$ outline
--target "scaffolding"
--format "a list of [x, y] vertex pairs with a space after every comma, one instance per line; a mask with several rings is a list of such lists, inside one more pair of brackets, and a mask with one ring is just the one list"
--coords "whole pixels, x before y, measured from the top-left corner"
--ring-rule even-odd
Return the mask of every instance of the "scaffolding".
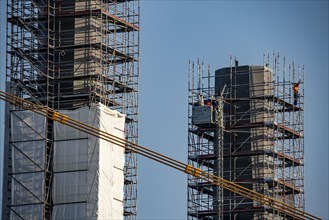
[[[97, 103], [101, 103], [110, 108], [126, 115], [125, 132], [126, 139], [134, 143], [138, 143], [138, 89], [139, 67], [139, 17], [140, 12], [139, 1], [109, 0], [7, 0], [7, 90], [12, 94], [30, 101], [56, 109], [65, 110], [71, 110]], [[42, 204], [43, 219], [50, 219], [52, 211], [53, 157], [54, 135], [52, 119], [47, 119], [42, 126], [44, 133], [40, 136], [45, 144], [44, 165], [37, 172], [43, 172], [45, 197], [39, 197]], [[126, 219], [135, 219], [137, 212], [137, 157], [135, 153], [127, 150], [125, 154], [124, 181], [124, 215]], [[11, 195], [11, 185], [13, 181], [19, 182], [18, 174], [12, 168], [12, 151], [18, 148], [10, 144], [10, 135], [9, 131], [5, 151], [5, 166], [9, 170], [5, 174], [4, 204], [5, 208], [3, 214], [7, 220], [14, 207], [23, 204], [14, 204]], [[8, 120], [18, 108], [11, 105], [11, 113], [7, 112]], [[10, 122], [5, 126], [10, 129]], [[24, 186], [23, 182], [19, 183]]]
[[[231, 58], [230, 67], [220, 69], [215, 72], [214, 88], [207, 97], [216, 96], [222, 93], [224, 102], [224, 117], [223, 121], [224, 127], [222, 150], [222, 177], [226, 179], [295, 207], [301, 210], [305, 210], [304, 191], [304, 117], [303, 113], [304, 105], [304, 68], [293, 63], [287, 67], [285, 57], [281, 68], [279, 54], [274, 53], [272, 67], [270, 67], [270, 58], [264, 56], [263, 66], [239, 66], [237, 60], [233, 63]], [[249, 219], [281, 219], [292, 218], [288, 215], [281, 215], [267, 206], [260, 205], [249, 199], [240, 196], [232, 192], [224, 190], [220, 201], [222, 205], [221, 219], [234, 219], [242, 217]], [[200, 140], [207, 138], [211, 140], [215, 136], [200, 132], [195, 133], [189, 124], [189, 163], [193, 162], [190, 151], [196, 150], [196, 155], [200, 155], [204, 146]], [[189, 177], [189, 214], [192, 207], [200, 213], [204, 204], [211, 210], [211, 206], [208, 202], [199, 203], [198, 199], [208, 192], [206, 188], [193, 188]], [[202, 215], [194, 215], [192, 219], [216, 219], [220, 218], [213, 213], [204, 211]], [[207, 160], [215, 160], [210, 155], [201, 157], [206, 159], [197, 159], [203, 166]], [[201, 88], [201, 93], [207, 92], [209, 86], [205, 88], [203, 82], [198, 83], [198, 88]], [[298, 83], [299, 91], [295, 94], [292, 88]], [[209, 82], [209, 76], [214, 78], [209, 73], [207, 77], [200, 77], [204, 81]], [[188, 117], [193, 117], [191, 110]], [[192, 84], [193, 78], [188, 81]]]
[[[215, 94], [214, 77], [210, 75], [210, 67], [208, 66], [207, 76], [204, 72], [204, 63], [198, 60], [196, 63], [190, 61], [189, 66], [189, 83], [188, 87], [189, 93], [188, 124], [188, 164], [201, 170], [215, 175], [221, 177], [223, 174], [223, 133], [224, 129], [223, 112], [223, 103], [222, 94]], [[188, 219], [207, 219], [211, 217], [211, 219], [221, 219], [222, 213], [222, 205], [223, 191], [221, 187], [212, 185], [212, 184], [189, 173], [188, 178]]]

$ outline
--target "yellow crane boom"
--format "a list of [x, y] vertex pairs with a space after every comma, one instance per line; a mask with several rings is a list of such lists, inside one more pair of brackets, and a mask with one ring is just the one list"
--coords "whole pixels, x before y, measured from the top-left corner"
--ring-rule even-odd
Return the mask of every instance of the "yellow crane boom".
[[25, 110], [31, 111], [48, 118], [71, 127], [119, 146], [148, 158], [185, 173], [189, 174], [230, 191], [250, 199], [258, 203], [272, 208], [282, 214], [287, 215], [295, 219], [321, 219], [317, 217], [294, 207], [252, 190], [209, 173], [159, 153], [137, 144], [128, 141], [110, 134], [104, 131], [78, 121], [58, 112], [48, 107], [36, 104], [0, 90], [0, 99], [1, 99], [11, 104], [19, 107]]

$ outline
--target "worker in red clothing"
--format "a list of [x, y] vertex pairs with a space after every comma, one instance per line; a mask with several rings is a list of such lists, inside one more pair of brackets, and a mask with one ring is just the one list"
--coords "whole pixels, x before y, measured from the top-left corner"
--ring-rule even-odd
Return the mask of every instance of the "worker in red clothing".
[[297, 104], [299, 96], [299, 88], [301, 80], [300, 79], [298, 83], [294, 83], [293, 86], [292, 91], [293, 89], [294, 104], [296, 107], [297, 105]]

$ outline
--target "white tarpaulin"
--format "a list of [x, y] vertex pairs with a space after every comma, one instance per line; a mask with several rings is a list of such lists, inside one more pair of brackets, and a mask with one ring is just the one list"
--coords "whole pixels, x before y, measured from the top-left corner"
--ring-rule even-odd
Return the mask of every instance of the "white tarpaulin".
[[[55, 205], [53, 219], [70, 219], [85, 218], [80, 214], [85, 212], [86, 219], [123, 219], [123, 198], [124, 176], [123, 172], [124, 164], [124, 149], [92, 136], [59, 123], [55, 123], [54, 170], [53, 200]], [[111, 110], [101, 104], [82, 108], [72, 111], [60, 111], [72, 118], [85, 123], [119, 137], [124, 138], [124, 127], [125, 117], [116, 111]]]
[[[92, 136], [59, 123], [54, 122], [54, 144], [52, 197], [54, 205], [53, 210], [53, 219], [63, 220], [68, 219], [123, 219], [124, 161], [124, 149]], [[45, 118], [28, 111], [17, 111], [12, 113], [12, 121], [11, 132], [13, 148], [12, 155], [13, 173], [19, 173], [11, 175], [16, 180], [12, 182], [12, 205], [22, 205], [14, 209], [18, 214], [29, 219], [39, 219], [42, 215], [42, 205], [36, 204], [44, 199], [44, 174], [42, 170], [45, 166]], [[119, 137], [124, 138], [124, 130], [125, 116], [100, 104], [89, 107], [84, 107], [79, 109], [60, 111], [68, 116]], [[12, 219], [18, 219], [16, 214], [12, 213]]]
[[10, 146], [12, 158], [11, 162], [12, 164], [11, 187], [11, 204], [12, 206], [10, 219], [16, 220], [17, 219], [31, 219], [33, 220], [42, 219], [42, 205], [41, 203], [44, 199], [44, 171], [43, 173], [45, 162], [45, 137], [46, 119], [43, 117], [28, 111], [11, 111], [11, 117]]

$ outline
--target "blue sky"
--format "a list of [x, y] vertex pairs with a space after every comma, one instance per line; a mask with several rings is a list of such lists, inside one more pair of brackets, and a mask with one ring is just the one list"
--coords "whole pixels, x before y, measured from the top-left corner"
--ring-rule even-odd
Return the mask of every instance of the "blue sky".
[[[289, 62], [293, 61], [305, 65], [306, 72], [305, 83], [306, 90], [305, 119], [305, 181], [306, 211], [329, 220], [328, 208], [328, 85], [328, 1], [141, 1], [141, 66], [140, 89], [140, 143], [151, 148], [183, 161], [187, 161], [187, 74], [188, 60], [200, 58], [211, 66], [212, 71], [229, 65], [229, 55], [236, 56], [241, 64], [262, 64], [264, 52], [279, 51], [281, 55], [285, 55]], [[139, 162], [139, 219], [186, 219], [186, 202], [187, 198], [186, 177], [182, 174], [140, 157]]]
[[[229, 65], [229, 55], [236, 56], [241, 64], [262, 64], [264, 51], [271, 53], [275, 50], [286, 56], [289, 62], [294, 61], [305, 66], [306, 71], [305, 84], [305, 185], [306, 211], [325, 219], [329, 219], [328, 205], [328, 132], [328, 1], [151, 1], [141, 0], [141, 49], [140, 104], [140, 125], [139, 135], [140, 144], [183, 161], [187, 162], [187, 68], [189, 59], [195, 60], [199, 58], [211, 65], [212, 71]], [[185, 175], [139, 156], [138, 219], [186, 219], [187, 179]], [[3, 13], [5, 2], [0, 0], [1, 6], [1, 71], [0, 85], [3, 90], [4, 74], [4, 40], [3, 36], [4, 26]], [[4, 105], [0, 104], [1, 110]]]

